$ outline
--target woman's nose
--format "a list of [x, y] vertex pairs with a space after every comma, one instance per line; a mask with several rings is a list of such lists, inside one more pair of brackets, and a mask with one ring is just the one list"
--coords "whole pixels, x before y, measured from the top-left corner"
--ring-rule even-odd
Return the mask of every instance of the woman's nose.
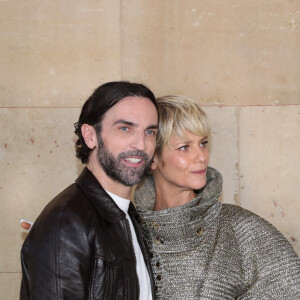
[[203, 163], [208, 161], [209, 157], [209, 153], [207, 148], [199, 148], [196, 153], [195, 156], [195, 161], [198, 162], [199, 162]]

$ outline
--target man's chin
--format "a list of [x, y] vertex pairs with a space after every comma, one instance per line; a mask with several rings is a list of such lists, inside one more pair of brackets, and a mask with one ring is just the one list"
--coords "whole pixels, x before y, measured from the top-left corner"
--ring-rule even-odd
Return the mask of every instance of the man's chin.
[[120, 178], [116, 179], [115, 180], [122, 184], [126, 186], [131, 187], [135, 185], [140, 183], [142, 180], [142, 178], [134, 179], [132, 179], [128, 180], [128, 178], [125, 180], [124, 180]]
[[123, 172], [118, 172], [118, 174], [115, 173], [111, 174], [106, 174], [112, 179], [126, 186], [133, 186], [141, 182], [145, 175], [145, 169], [143, 168], [137, 173], [136, 169], [132, 170], [132, 169], [125, 173], [123, 169]]

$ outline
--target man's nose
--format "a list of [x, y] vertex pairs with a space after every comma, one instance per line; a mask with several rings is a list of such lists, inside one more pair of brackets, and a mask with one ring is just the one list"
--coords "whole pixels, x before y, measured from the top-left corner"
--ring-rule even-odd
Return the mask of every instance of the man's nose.
[[136, 149], [139, 150], [144, 151], [145, 149], [145, 136], [144, 132], [142, 133], [138, 133], [138, 132], [132, 137], [131, 146], [131, 147]]

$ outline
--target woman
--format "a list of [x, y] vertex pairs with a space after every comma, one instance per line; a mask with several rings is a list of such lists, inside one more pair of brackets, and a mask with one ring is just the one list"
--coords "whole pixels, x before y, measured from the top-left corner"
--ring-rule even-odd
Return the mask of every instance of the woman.
[[209, 135], [209, 127], [206, 115], [193, 100], [177, 96], [168, 96], [158, 99], [159, 117], [160, 121], [156, 152], [152, 165], [152, 174], [136, 189], [135, 203], [141, 218], [142, 232], [149, 247], [156, 287], [157, 299], [164, 299], [300, 299], [300, 261], [288, 242], [271, 224], [254, 214], [237, 206], [219, 203], [218, 199], [222, 189], [222, 178], [219, 172], [209, 167], [209, 151], [208, 147]]

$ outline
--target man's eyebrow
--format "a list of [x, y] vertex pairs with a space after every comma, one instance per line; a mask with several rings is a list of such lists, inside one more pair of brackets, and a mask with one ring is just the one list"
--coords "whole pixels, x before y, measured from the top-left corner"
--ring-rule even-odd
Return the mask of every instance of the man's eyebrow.
[[[122, 124], [131, 126], [135, 127], [139, 126], [136, 123], [129, 121], [121, 119], [122, 120], [118, 120], [112, 124], [115, 125]], [[158, 129], [158, 125], [151, 125], [146, 128], [147, 129]]]
[[113, 125], [123, 124], [132, 126], [137, 127], [137, 124], [134, 123], [130, 121], [128, 121], [121, 119], [122, 120], [118, 120], [113, 123]]
[[151, 125], [146, 128], [147, 129], [158, 129], [158, 125]]

